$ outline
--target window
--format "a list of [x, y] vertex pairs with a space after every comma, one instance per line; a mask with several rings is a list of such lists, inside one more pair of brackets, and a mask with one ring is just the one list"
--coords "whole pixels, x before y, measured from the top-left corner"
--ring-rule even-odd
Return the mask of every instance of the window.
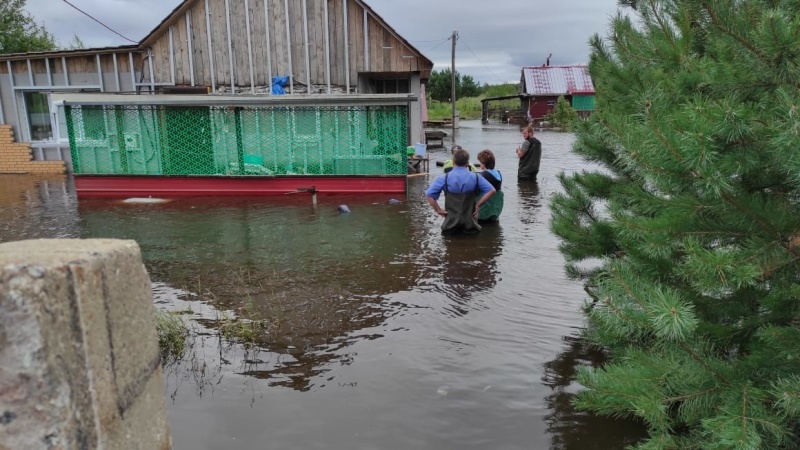
[[96, 145], [107, 145], [108, 130], [106, 110], [100, 106], [88, 106], [84, 105], [74, 107], [73, 118], [73, 122], [76, 134], [78, 139], [85, 142], [91, 142]]
[[49, 101], [48, 94], [37, 92], [26, 92], [23, 94], [26, 109], [28, 122], [30, 129], [30, 137], [31, 141], [45, 141], [53, 139], [53, 130], [50, 116]]
[[82, 118], [84, 126], [84, 135], [86, 139], [97, 140], [105, 140], [107, 136], [106, 131], [105, 114], [103, 108], [99, 106], [82, 106]]
[[405, 78], [396, 78], [378, 79], [372, 78], [370, 81], [372, 93], [381, 94], [410, 93], [410, 86], [409, 79]]

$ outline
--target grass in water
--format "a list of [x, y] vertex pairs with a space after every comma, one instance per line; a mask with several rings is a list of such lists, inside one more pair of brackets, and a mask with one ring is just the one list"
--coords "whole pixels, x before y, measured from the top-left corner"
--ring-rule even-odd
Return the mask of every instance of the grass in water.
[[162, 359], [162, 365], [168, 365], [173, 362], [180, 360], [184, 355], [187, 349], [187, 342], [190, 332], [184, 320], [180, 315], [174, 314], [164, 310], [156, 309], [156, 320], [157, 330]]

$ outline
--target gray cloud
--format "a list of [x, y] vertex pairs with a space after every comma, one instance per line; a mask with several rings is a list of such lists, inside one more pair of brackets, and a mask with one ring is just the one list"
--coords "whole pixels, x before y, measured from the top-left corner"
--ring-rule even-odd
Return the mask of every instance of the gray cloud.
[[[446, 40], [454, 28], [458, 30], [456, 67], [459, 72], [470, 75], [478, 81], [493, 84], [505, 81], [518, 82], [521, 66], [542, 65], [548, 54], [553, 53], [551, 64], [568, 64], [588, 61], [589, 49], [587, 41], [595, 33], [605, 34], [611, 16], [617, 11], [616, 0], [506, 0], [491, 2], [472, 0], [367, 0], [368, 4], [401, 35], [435, 63], [435, 70], [450, 67], [450, 43]], [[136, 41], [142, 40], [181, 0], [69, 0], [75, 5], [94, 16], [118, 32]], [[27, 9], [65, 45], [77, 34], [89, 46], [96, 47], [129, 44], [124, 40], [59, 0], [28, 0]]]

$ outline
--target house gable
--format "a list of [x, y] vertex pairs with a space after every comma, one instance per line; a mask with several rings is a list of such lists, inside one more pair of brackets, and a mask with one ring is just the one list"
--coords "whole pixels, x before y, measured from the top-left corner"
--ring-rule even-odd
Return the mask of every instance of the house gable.
[[[359, 73], [369, 72], [418, 73], [425, 80], [429, 75], [434, 64], [400, 36], [367, 5], [359, 0], [308, 0], [300, 1], [265, 0], [185, 0], [141, 42], [140, 50], [153, 55], [153, 84], [202, 85], [230, 90], [231, 85], [237, 86], [237, 91], [244, 92], [268, 89], [274, 76], [292, 76], [292, 88], [305, 89], [305, 85], [346, 87], [355, 88]], [[145, 72], [145, 78], [149, 79], [149, 67]]]

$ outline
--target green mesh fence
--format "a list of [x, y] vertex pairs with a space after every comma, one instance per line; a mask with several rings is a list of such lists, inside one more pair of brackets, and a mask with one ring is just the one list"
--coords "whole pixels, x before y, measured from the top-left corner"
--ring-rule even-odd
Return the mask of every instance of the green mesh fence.
[[74, 173], [80, 174], [280, 176], [284, 175], [406, 175], [407, 106], [299, 107], [133, 106], [105, 106], [67, 105], [65, 109]]

